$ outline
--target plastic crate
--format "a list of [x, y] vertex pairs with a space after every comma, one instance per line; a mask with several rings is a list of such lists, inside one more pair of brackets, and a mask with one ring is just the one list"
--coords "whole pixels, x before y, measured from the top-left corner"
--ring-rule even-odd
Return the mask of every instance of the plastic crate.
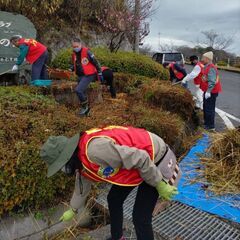
[[30, 82], [32, 83], [29, 85], [42, 87], [47, 86], [51, 86], [52, 82], [52, 80], [35, 80]]

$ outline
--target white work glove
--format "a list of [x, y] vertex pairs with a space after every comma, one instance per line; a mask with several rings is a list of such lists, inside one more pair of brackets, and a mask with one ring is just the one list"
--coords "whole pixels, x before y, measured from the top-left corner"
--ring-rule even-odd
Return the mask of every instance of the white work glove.
[[17, 71], [18, 69], [18, 65], [14, 65], [12, 69], [12, 71]]
[[207, 92], [205, 92], [205, 99], [207, 99], [211, 97], [211, 93]]

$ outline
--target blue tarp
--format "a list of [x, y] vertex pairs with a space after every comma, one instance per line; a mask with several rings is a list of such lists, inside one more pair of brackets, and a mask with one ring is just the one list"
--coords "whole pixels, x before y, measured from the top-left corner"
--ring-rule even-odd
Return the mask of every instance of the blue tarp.
[[206, 183], [200, 182], [196, 183], [192, 183], [193, 180], [197, 178], [199, 174], [196, 169], [203, 168], [198, 155], [204, 153], [207, 148], [209, 144], [209, 139], [208, 135], [204, 135], [202, 139], [199, 140], [195, 146], [194, 145], [185, 158], [181, 161], [180, 166], [182, 170], [183, 174], [178, 186], [179, 190], [179, 194], [173, 199], [186, 204], [192, 206], [204, 211], [217, 215], [226, 219], [240, 223], [240, 195], [233, 195], [217, 196], [212, 193], [203, 189]]

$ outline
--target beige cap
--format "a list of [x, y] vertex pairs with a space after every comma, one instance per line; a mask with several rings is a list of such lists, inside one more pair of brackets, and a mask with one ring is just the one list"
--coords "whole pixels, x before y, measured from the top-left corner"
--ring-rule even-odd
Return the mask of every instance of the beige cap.
[[213, 52], [211, 51], [205, 53], [204, 52], [203, 57], [209, 58], [207, 59], [213, 60]]

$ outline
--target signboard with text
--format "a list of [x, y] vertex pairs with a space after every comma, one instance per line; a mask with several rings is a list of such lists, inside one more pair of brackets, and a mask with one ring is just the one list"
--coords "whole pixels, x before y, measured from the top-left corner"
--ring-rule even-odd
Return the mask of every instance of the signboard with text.
[[17, 35], [21, 37], [28, 38], [36, 38], [36, 30], [34, 26], [31, 21], [22, 15], [1, 11], [0, 12], [0, 74], [12, 68], [12, 67], [15, 63], [18, 55], [19, 55], [19, 51], [18, 48], [12, 46], [10, 42], [10, 38], [13, 36]]

